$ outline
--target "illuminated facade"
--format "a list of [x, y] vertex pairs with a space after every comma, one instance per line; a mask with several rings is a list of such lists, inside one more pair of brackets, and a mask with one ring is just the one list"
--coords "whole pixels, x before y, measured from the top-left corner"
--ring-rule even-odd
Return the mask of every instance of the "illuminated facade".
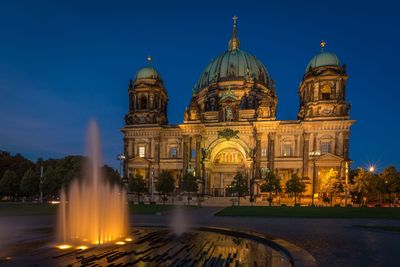
[[209, 195], [224, 196], [236, 173], [241, 172], [246, 175], [255, 195], [259, 194], [259, 181], [262, 171], [267, 169], [276, 171], [281, 179], [283, 189], [291, 173], [295, 172], [308, 184], [305, 196], [321, 193], [327, 176], [345, 177], [346, 164], [349, 160], [349, 146], [350, 128], [354, 121], [349, 118], [350, 105], [346, 101], [346, 69], [335, 54], [324, 51], [325, 43], [321, 43], [321, 52], [312, 58], [306, 69], [304, 76], [299, 88], [300, 104], [298, 120], [284, 121], [276, 119], [277, 98], [274, 81], [270, 76], [265, 66], [257, 58], [241, 49], [236, 28], [236, 17], [233, 32], [226, 51], [211, 61], [201, 75], [193, 90], [192, 98], [184, 113], [184, 122], [178, 125], [169, 125], [167, 121], [167, 111], [168, 95], [161, 76], [155, 68], [150, 66], [139, 70], [134, 80], [129, 84], [129, 111], [125, 118], [126, 125], [122, 130], [124, 135], [125, 173], [129, 175], [139, 171], [148, 182], [152, 176], [155, 180], [161, 170], [170, 170], [177, 181], [182, 174], [188, 171], [194, 172], [201, 180], [201, 191]]

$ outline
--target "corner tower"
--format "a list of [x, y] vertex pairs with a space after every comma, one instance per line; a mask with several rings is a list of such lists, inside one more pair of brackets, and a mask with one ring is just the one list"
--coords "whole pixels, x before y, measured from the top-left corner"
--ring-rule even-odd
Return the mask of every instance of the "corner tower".
[[299, 88], [300, 102], [300, 109], [298, 115], [298, 119], [303, 120], [318, 120], [341, 119], [349, 119], [350, 104], [346, 103], [346, 81], [348, 77], [346, 73], [346, 65], [341, 65], [338, 57], [333, 53], [324, 51], [326, 44], [323, 40], [320, 44], [321, 48], [321, 52], [312, 58], [307, 66], [304, 76]]
[[148, 57], [149, 66], [140, 69], [135, 76], [134, 81], [130, 80], [128, 89], [129, 99], [129, 111], [125, 118], [125, 124], [128, 125], [144, 124], [155, 125], [163, 125], [168, 123], [167, 114], [167, 110], [168, 96], [166, 91], [160, 74], [151, 64], [151, 57]]

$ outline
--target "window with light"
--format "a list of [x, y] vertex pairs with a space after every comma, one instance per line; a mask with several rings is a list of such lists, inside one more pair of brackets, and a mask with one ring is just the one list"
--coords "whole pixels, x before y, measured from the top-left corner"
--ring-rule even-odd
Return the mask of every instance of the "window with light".
[[171, 147], [169, 150], [169, 154], [170, 158], [176, 158], [177, 156], [177, 148], [175, 147]]
[[293, 156], [293, 145], [289, 143], [286, 143], [282, 145], [282, 156], [287, 157]]
[[267, 155], [267, 149], [265, 148], [264, 147], [261, 151], [261, 155], [262, 157], [266, 157]]
[[139, 157], [144, 158], [145, 156], [145, 147], [144, 146], [140, 146], [139, 149]]
[[321, 145], [321, 153], [323, 154], [330, 153], [331, 151], [331, 142], [322, 142]]

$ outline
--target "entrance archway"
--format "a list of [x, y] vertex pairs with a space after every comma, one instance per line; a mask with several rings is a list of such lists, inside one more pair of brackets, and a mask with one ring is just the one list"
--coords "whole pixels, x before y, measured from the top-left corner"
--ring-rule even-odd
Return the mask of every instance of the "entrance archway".
[[228, 195], [227, 190], [228, 186], [230, 186], [234, 179], [234, 176], [239, 172], [249, 177], [250, 172], [251, 160], [247, 158], [247, 154], [245, 150], [241, 145], [236, 142], [230, 141], [224, 141], [215, 146], [212, 150], [210, 154], [209, 163], [210, 161], [208, 172], [209, 174], [208, 193], [213, 196], [223, 197]]

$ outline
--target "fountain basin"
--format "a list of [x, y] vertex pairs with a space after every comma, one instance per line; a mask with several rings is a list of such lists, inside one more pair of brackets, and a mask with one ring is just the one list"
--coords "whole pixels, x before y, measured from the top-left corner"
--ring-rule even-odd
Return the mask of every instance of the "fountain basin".
[[8, 255], [12, 258], [2, 262], [5, 266], [23, 266], [35, 264], [39, 266], [89, 266], [93, 265], [102, 266], [220, 266], [277, 266], [281, 267], [292, 266], [316, 266], [314, 258], [302, 250], [283, 240], [268, 238], [264, 235], [257, 233], [238, 231], [233, 229], [205, 227], [193, 228], [179, 236], [168, 228], [160, 226], [145, 226], [133, 228], [128, 236], [115, 242], [96, 246], [82, 246], [76, 245], [62, 249], [57, 248], [55, 244], [49, 245], [49, 240], [40, 242], [43, 245], [20, 244], [24, 249], [24, 253]]

